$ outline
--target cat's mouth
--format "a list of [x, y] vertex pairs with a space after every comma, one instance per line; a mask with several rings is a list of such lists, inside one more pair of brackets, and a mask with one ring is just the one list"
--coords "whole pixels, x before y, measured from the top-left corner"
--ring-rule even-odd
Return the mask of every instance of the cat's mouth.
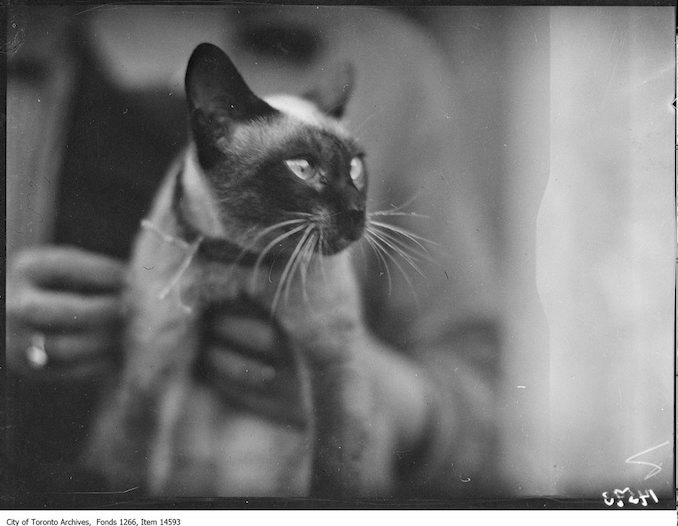
[[266, 257], [276, 259], [291, 257], [309, 258], [313, 255], [331, 256], [343, 251], [352, 244], [362, 238], [366, 230], [367, 217], [365, 211], [357, 211], [353, 213], [346, 212], [331, 214], [293, 213], [291, 219], [287, 219], [264, 228], [255, 237], [255, 242], [248, 244], [260, 255], [258, 259], [262, 260]]
[[365, 210], [357, 210], [345, 212], [336, 216], [336, 221], [328, 236], [326, 236], [324, 243], [320, 243], [319, 247], [320, 251], [323, 255], [333, 255], [340, 252], [361, 238], [365, 230], [366, 218]]
[[355, 240], [348, 239], [343, 237], [332, 240], [328, 240], [319, 247], [320, 253], [325, 256], [329, 256], [334, 255], [344, 250], [354, 242]]

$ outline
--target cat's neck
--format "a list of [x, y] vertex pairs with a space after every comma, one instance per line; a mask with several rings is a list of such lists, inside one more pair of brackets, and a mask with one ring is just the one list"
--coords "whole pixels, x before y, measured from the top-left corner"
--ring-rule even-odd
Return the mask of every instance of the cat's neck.
[[189, 245], [195, 244], [195, 252], [208, 259], [225, 263], [236, 263], [242, 266], [253, 266], [260, 260], [259, 255], [249, 250], [240, 243], [228, 232], [220, 218], [216, 202], [196, 158], [194, 146], [189, 146], [184, 156], [184, 160], [173, 181], [172, 206], [178, 236]]
[[205, 237], [226, 239], [230, 237], [219, 217], [218, 206], [202, 170], [199, 165], [195, 146], [190, 144], [185, 154], [182, 171], [179, 175], [177, 183], [181, 193], [178, 197], [180, 201], [180, 212], [187, 222]]

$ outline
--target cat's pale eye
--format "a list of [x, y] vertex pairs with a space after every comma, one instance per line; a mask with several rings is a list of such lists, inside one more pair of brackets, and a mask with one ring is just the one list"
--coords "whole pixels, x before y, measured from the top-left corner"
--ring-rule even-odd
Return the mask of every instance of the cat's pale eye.
[[362, 160], [358, 157], [354, 157], [351, 161], [350, 168], [350, 176], [353, 182], [358, 186], [362, 185], [362, 181], [364, 169]]
[[306, 181], [310, 179], [314, 176], [316, 170], [312, 167], [308, 161], [304, 159], [291, 159], [285, 161], [286, 166], [298, 177], [303, 180]]

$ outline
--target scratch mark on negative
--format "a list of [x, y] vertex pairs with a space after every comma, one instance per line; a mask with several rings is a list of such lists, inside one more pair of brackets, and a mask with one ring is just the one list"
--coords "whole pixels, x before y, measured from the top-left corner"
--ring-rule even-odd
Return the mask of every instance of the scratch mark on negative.
[[630, 464], [635, 464], [648, 466], [654, 468], [644, 477], [644, 481], [655, 476], [661, 472], [662, 468], [661, 463], [657, 464], [650, 462], [639, 460], [635, 460], [639, 457], [665, 446], [670, 445], [670, 441], [666, 441], [660, 444], [649, 448], [627, 458], [625, 463]]

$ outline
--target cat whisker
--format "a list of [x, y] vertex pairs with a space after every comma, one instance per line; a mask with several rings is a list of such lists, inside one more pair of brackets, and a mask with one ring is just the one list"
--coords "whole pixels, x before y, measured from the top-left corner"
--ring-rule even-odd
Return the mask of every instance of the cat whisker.
[[433, 241], [413, 233], [403, 228], [379, 221], [370, 220], [368, 225], [372, 226], [390, 231], [398, 234], [418, 245], [426, 254], [430, 256], [428, 248], [422, 243], [426, 243], [436, 247], [440, 247], [439, 243]]
[[390, 249], [401, 257], [418, 273], [423, 276], [424, 274], [415, 262], [415, 261], [411, 255], [407, 253], [405, 249], [397, 244], [398, 240], [396, 240], [386, 232], [380, 232], [376, 230], [372, 230], [371, 233], [377, 239], [385, 246]]
[[380, 211], [368, 212], [368, 218], [375, 216], [384, 216], [388, 217], [393, 216], [399, 216], [414, 217], [426, 219], [431, 219], [431, 217], [426, 215], [421, 214], [414, 212], [403, 212], [388, 210], [378, 210]]
[[375, 246], [379, 247], [380, 251], [391, 260], [398, 269], [407, 283], [410, 289], [418, 309], [420, 306], [419, 299], [415, 288], [411, 279], [407, 273], [394, 256], [382, 245], [382, 241], [375, 237], [373, 239], [375, 243]]
[[272, 261], [270, 266], [268, 272], [267, 280], [269, 284], [273, 284], [274, 282], [272, 278], [273, 272], [275, 268], [275, 264], [280, 257], [280, 254], [278, 254], [273, 261]]
[[416, 239], [408, 236], [403, 233], [394, 231], [393, 229], [387, 228], [373, 222], [368, 222], [367, 229], [384, 236], [391, 240], [401, 248], [418, 259], [429, 260], [431, 259], [431, 253], [429, 249]]
[[[228, 273], [225, 277], [225, 279], [231, 279], [243, 258], [256, 244], [260, 239], [271, 232], [286, 226], [298, 225], [307, 223], [307, 219], [293, 219], [279, 222], [269, 226], [257, 232], [241, 250], [238, 256], [229, 264]], [[256, 276], [257, 270], [255, 270], [252, 276]], [[252, 227], [252, 230], [256, 227]]]
[[316, 215], [308, 212], [304, 212], [298, 211], [296, 212], [287, 212], [286, 215], [293, 217], [310, 218], [315, 216]]
[[324, 230], [321, 224], [318, 229], [318, 234], [319, 238], [318, 241], [318, 256], [320, 263], [320, 268], [324, 283], [327, 284], [327, 276], [325, 270], [324, 258], [322, 254], [322, 250], [325, 242], [324, 235]]
[[300, 276], [302, 279], [302, 294], [304, 284], [303, 282], [304, 278], [302, 273], [304, 260], [308, 249], [312, 242], [313, 233], [310, 229], [308, 238], [301, 242], [301, 249], [297, 255], [296, 259], [292, 265], [285, 288], [285, 301], [289, 302], [289, 294], [291, 285], [298, 268]]
[[271, 225], [260, 231], [242, 248], [240, 254], [230, 264], [227, 279], [231, 278], [245, 255], [254, 247], [259, 240], [267, 234], [283, 227], [307, 223], [305, 219], [294, 219], [284, 221]]
[[269, 226], [260, 231], [250, 240], [248, 244], [244, 247], [243, 252], [245, 252], [253, 248], [260, 239], [271, 232], [283, 227], [288, 226], [298, 225], [307, 223], [307, 220], [299, 218], [300, 219], [294, 219], [282, 221]]
[[432, 256], [428, 248], [423, 246], [417, 240], [406, 237], [402, 234], [393, 231], [373, 224], [368, 224], [367, 228], [371, 230], [375, 233], [381, 235], [392, 242], [414, 259], [432, 262]]
[[272, 303], [272, 312], [275, 312], [278, 303], [279, 303], [283, 290], [287, 290], [287, 294], [289, 294], [289, 283], [291, 283], [299, 255], [305, 244], [305, 242], [313, 228], [313, 225], [307, 225], [288, 260], [285, 265], [277, 286]]
[[284, 301], [288, 304], [291, 285], [294, 280], [294, 276], [300, 266], [304, 252], [305, 252], [307, 243], [310, 238], [311, 232], [310, 230], [305, 232], [304, 236], [299, 242], [296, 248], [296, 255], [293, 260], [291, 257], [291, 264], [287, 278], [284, 284]]
[[307, 225], [301, 238], [297, 243], [294, 250], [285, 265], [274, 295], [271, 307], [271, 312], [275, 312], [279, 300], [287, 279], [291, 279], [290, 273], [292, 269], [300, 251], [313, 228], [313, 225]]
[[411, 204], [418, 198], [421, 193], [421, 189], [419, 189], [413, 196], [400, 205], [396, 206], [392, 204], [390, 209], [386, 210], [381, 210], [384, 211], [395, 212], [399, 212]]
[[[409, 231], [404, 228], [374, 219], [376, 217], [400, 216], [400, 215], [417, 217], [417, 215], [399, 211], [410, 203], [408, 202], [397, 208], [375, 212], [368, 214], [368, 219], [366, 227], [366, 238], [380, 261], [388, 271], [389, 262], [396, 266], [408, 285], [419, 308], [419, 299], [410, 275], [396, 257], [398, 256], [420, 275], [425, 276], [416, 260], [433, 261], [428, 245], [438, 247], [439, 244]], [[387, 277], [392, 280], [389, 270]], [[389, 282], [389, 295], [392, 286]]]
[[252, 279], [251, 284], [252, 288], [256, 288], [256, 280], [259, 270], [261, 264], [268, 253], [272, 248], [286, 239], [303, 230], [309, 227], [305, 223], [292, 229], [276, 237], [262, 250], [257, 259], [253, 268]]
[[307, 302], [309, 301], [306, 287], [308, 270], [313, 261], [313, 256], [315, 255], [318, 245], [319, 234], [317, 232], [313, 232], [303, 256], [303, 262], [301, 268], [301, 282], [303, 298]]
[[377, 243], [374, 239], [374, 234], [368, 230], [367, 230], [364, 238], [370, 247], [374, 252], [378, 259], [384, 267], [387, 276], [388, 286], [388, 294], [390, 297], [392, 290], [392, 280], [389, 268], [387, 262], [381, 253], [382, 249]]

